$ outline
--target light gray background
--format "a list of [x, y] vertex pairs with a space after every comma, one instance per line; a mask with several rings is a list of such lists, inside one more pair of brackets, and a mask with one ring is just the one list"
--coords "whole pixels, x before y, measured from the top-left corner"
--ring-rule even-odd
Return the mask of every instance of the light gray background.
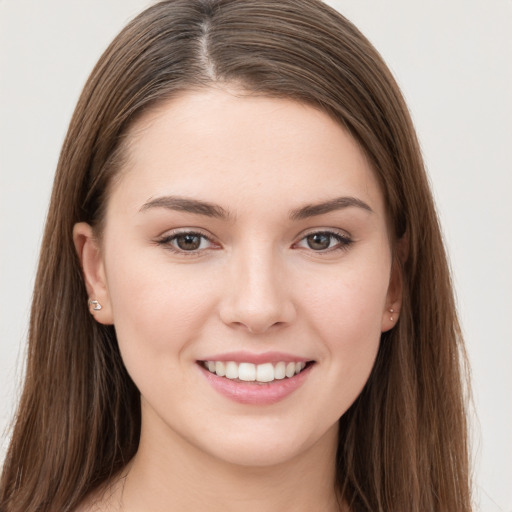
[[[378, 48], [396, 76], [409, 103], [429, 169], [451, 259], [460, 311], [472, 366], [474, 399], [478, 420], [473, 419], [476, 496], [478, 510], [512, 512], [512, 200], [512, 0], [438, 0], [427, 2], [416, 0], [332, 0], [333, 4], [359, 27]], [[108, 43], [131, 17], [150, 3], [146, 0], [0, 0], [0, 429], [5, 433], [16, 402], [23, 362], [30, 298], [42, 229], [57, 158], [74, 105], [90, 70]], [[0, 460], [7, 444], [4, 434], [0, 450]]]

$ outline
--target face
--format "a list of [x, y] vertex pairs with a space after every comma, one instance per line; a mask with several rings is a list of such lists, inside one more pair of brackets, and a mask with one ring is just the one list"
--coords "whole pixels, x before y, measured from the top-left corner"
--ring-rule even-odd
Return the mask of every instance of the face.
[[337, 422], [358, 396], [369, 376], [378, 349], [381, 332], [391, 328], [396, 320], [399, 298], [392, 263], [383, 196], [370, 165], [354, 140], [326, 114], [290, 100], [256, 97], [239, 91], [217, 89], [182, 94], [143, 118], [131, 129], [127, 163], [109, 198], [101, 245], [96, 244], [87, 225], [75, 226], [75, 240], [81, 255], [89, 293], [104, 307], [93, 314], [100, 323], [114, 323], [123, 360], [142, 396], [143, 431], [168, 441], [183, 443], [215, 459], [246, 465], [276, 464], [293, 458], [315, 447], [336, 443]]

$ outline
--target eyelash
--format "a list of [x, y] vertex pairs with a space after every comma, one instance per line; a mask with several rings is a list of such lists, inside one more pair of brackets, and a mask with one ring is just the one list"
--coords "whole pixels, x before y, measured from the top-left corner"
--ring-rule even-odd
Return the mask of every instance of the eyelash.
[[198, 237], [201, 239], [200, 244], [205, 240], [211, 244], [214, 244], [213, 240], [207, 236], [203, 233], [194, 231], [182, 231], [178, 232], [175, 232], [164, 236], [156, 241], [158, 245], [163, 246], [167, 249], [177, 254], [182, 255], [187, 257], [196, 256], [200, 255], [204, 250], [210, 249], [210, 247], [201, 249], [201, 248], [196, 249], [188, 251], [180, 248], [173, 245], [173, 241], [175, 241], [180, 237], [190, 236], [191, 237]]
[[326, 230], [321, 230], [319, 231], [315, 231], [308, 233], [301, 238], [294, 246], [296, 246], [302, 242], [307, 240], [308, 237], [323, 235], [329, 237], [329, 246], [334, 238], [337, 243], [333, 247], [329, 247], [325, 249], [315, 250], [310, 247], [306, 248], [312, 250], [316, 254], [324, 254], [336, 251], [346, 251], [354, 241], [347, 235], [332, 231]]
[[[216, 244], [211, 238], [200, 232], [192, 231], [181, 231], [166, 235], [155, 241], [158, 245], [163, 246], [174, 253], [188, 257], [195, 256], [199, 256], [202, 252], [212, 248], [210, 247], [201, 249], [200, 247], [192, 250], [185, 250], [175, 246], [173, 244], [178, 238], [187, 236], [192, 237], [197, 237], [201, 238], [200, 245], [204, 239], [211, 244]], [[300, 243], [306, 241], [308, 237], [324, 235], [330, 238], [329, 246], [334, 238], [337, 242], [335, 246], [319, 250], [315, 250], [310, 247], [304, 247], [304, 249], [308, 249], [317, 254], [324, 254], [339, 251], [346, 251], [354, 241], [349, 236], [332, 231], [325, 230], [311, 232], [306, 234], [297, 242], [292, 245], [298, 248]]]

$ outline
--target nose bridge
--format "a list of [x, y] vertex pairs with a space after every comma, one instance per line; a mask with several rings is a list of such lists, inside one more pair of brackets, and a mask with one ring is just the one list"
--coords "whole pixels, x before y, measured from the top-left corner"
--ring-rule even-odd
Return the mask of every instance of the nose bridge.
[[243, 325], [251, 332], [264, 332], [272, 326], [289, 322], [293, 315], [293, 305], [287, 291], [285, 274], [276, 250], [270, 243], [257, 243], [254, 239], [252, 242], [238, 248], [233, 254], [231, 278], [228, 284], [228, 295], [224, 311], [224, 322], [234, 324]]

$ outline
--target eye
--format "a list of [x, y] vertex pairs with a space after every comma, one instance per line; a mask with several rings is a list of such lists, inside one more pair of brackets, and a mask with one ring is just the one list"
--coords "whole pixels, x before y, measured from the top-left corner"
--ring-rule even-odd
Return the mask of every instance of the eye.
[[189, 251], [194, 251], [200, 249], [201, 245], [205, 245], [205, 239], [199, 235], [195, 234], [184, 234], [180, 235], [176, 235], [172, 241], [180, 250]]
[[164, 237], [157, 241], [159, 245], [162, 245], [175, 252], [182, 253], [194, 253], [214, 247], [213, 242], [208, 237], [201, 233], [193, 232], [181, 232], [173, 234], [165, 235]]
[[346, 249], [353, 242], [348, 236], [328, 231], [321, 231], [308, 234], [297, 243], [298, 247], [310, 249], [316, 252], [324, 252], [339, 249]]

